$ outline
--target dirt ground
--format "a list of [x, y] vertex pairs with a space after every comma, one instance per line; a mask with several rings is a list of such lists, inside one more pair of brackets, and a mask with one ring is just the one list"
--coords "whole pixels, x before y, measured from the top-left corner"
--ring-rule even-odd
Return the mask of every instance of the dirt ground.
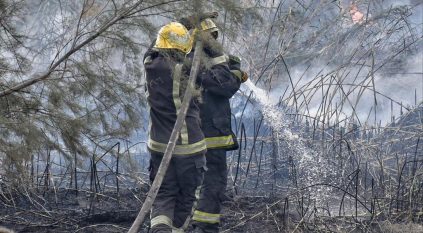
[[[0, 225], [10, 228], [17, 232], [33, 232], [37, 233], [46, 232], [78, 232], [82, 233], [101, 232], [109, 233], [116, 232], [126, 232], [139, 211], [146, 190], [128, 190], [118, 195], [114, 192], [99, 194], [95, 195], [88, 192], [80, 192], [76, 193], [70, 190], [62, 190], [55, 192], [50, 192], [39, 195], [29, 195], [25, 193], [15, 196], [11, 204], [5, 204], [4, 199], [0, 199]], [[423, 225], [408, 223], [399, 224], [388, 222], [359, 222], [346, 218], [323, 218], [315, 217], [312, 222], [301, 219], [295, 208], [287, 208], [287, 204], [283, 199], [259, 197], [237, 197], [228, 199], [224, 206], [221, 232], [240, 233], [304, 232], [417, 232], [423, 232]], [[141, 232], [148, 232], [149, 222], [145, 222]]]

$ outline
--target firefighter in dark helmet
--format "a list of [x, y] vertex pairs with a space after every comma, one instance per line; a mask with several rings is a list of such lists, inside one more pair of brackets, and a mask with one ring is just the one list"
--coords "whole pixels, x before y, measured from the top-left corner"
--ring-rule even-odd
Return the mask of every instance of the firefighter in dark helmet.
[[[221, 206], [227, 183], [227, 174], [226, 151], [238, 149], [238, 145], [236, 137], [231, 128], [231, 112], [229, 99], [240, 89], [240, 84], [248, 79], [247, 74], [240, 69], [240, 58], [225, 54], [221, 46], [217, 41], [218, 35], [218, 29], [215, 23], [209, 17], [201, 22], [198, 29], [203, 37], [204, 45], [204, 57], [202, 62], [203, 66], [200, 80], [202, 88], [202, 100], [200, 106], [202, 129], [204, 134], [207, 147], [206, 157], [208, 170], [206, 172], [200, 194], [198, 205], [193, 215], [195, 232], [213, 233], [218, 232], [219, 228]], [[220, 69], [210, 71], [210, 67], [220, 67]], [[187, 20], [181, 20], [183, 23]]]

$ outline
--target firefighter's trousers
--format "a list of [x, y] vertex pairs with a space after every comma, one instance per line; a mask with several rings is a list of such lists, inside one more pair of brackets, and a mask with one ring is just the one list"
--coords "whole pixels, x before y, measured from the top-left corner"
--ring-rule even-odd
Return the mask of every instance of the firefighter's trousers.
[[220, 215], [222, 202], [224, 198], [227, 182], [227, 174], [226, 151], [222, 149], [212, 149], [207, 151], [206, 157], [208, 170], [206, 172], [200, 194], [200, 199], [198, 204], [198, 208], [194, 211], [193, 220], [194, 220], [193, 225], [199, 228], [206, 233], [216, 233], [219, 231]]
[[[183, 229], [185, 222], [188, 221], [191, 216], [196, 200], [196, 191], [198, 196], [206, 167], [206, 161], [204, 153], [199, 155], [173, 156], [156, 198], [153, 204], [151, 214], [151, 233], [158, 233], [184, 232]], [[162, 153], [151, 152], [150, 169], [150, 180], [153, 182], [161, 162], [163, 155]]]

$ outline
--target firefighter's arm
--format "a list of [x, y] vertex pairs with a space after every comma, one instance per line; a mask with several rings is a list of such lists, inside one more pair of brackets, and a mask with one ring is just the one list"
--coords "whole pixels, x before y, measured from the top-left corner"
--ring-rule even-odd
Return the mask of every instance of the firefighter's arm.
[[210, 68], [204, 70], [201, 75], [201, 84], [203, 88], [212, 93], [223, 97], [230, 98], [239, 90], [241, 81], [237, 78], [236, 78], [229, 68], [227, 60], [226, 55], [223, 55], [218, 57], [211, 59], [210, 63], [212, 63]]
[[205, 54], [208, 58], [204, 65], [204, 70], [202, 76], [202, 86], [208, 91], [214, 94], [230, 98], [239, 90], [241, 81], [241, 79], [237, 76], [242, 77], [242, 71], [240, 71], [240, 59], [233, 56], [229, 56], [224, 54], [222, 46], [208, 33], [199, 34], [204, 46], [203, 50]]

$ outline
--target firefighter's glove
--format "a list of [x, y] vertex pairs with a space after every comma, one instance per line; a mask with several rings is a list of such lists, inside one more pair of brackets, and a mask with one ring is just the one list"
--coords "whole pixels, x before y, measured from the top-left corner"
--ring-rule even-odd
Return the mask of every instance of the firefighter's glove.
[[247, 73], [243, 71], [241, 71], [241, 75], [242, 73], [241, 78], [241, 82], [243, 83], [247, 81], [248, 79], [249, 78]]

